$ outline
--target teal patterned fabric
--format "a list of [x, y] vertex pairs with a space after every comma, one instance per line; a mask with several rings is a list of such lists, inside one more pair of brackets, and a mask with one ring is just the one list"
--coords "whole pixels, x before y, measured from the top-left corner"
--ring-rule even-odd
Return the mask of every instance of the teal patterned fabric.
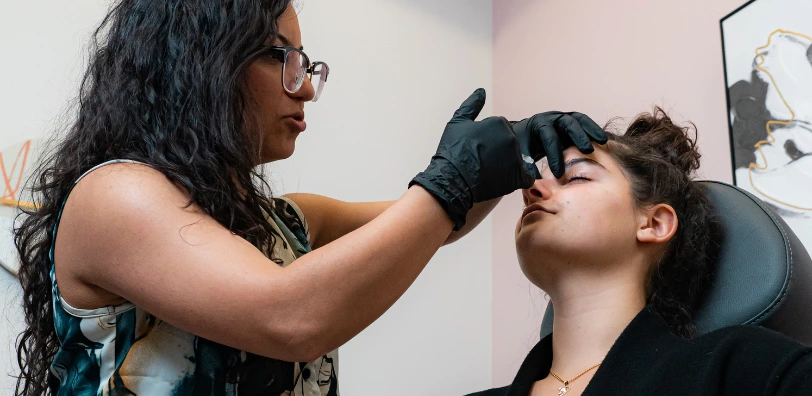
[[[312, 362], [300, 363], [283, 362], [252, 354], [210, 341], [180, 330], [130, 303], [93, 310], [75, 309], [61, 298], [54, 271], [52, 245], [51, 250], [51, 277], [53, 290], [54, 323], [60, 347], [51, 364], [50, 384], [53, 394], [62, 396], [119, 395], [213, 395], [217, 396], [270, 395], [295, 396], [338, 396], [338, 350], [334, 351]], [[274, 198], [274, 211], [268, 217], [281, 236], [274, 247], [276, 264], [284, 266], [311, 250], [307, 226], [299, 208], [287, 198]], [[282, 373], [281, 378], [274, 378], [274, 373]]]

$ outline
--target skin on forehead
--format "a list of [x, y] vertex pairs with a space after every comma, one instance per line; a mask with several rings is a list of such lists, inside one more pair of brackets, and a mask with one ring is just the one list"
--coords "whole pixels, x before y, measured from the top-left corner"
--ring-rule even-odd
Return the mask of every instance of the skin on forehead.
[[298, 17], [293, 6], [289, 5], [286, 11], [280, 17], [278, 23], [279, 29], [277, 41], [283, 45], [303, 49], [302, 43], [301, 32]]

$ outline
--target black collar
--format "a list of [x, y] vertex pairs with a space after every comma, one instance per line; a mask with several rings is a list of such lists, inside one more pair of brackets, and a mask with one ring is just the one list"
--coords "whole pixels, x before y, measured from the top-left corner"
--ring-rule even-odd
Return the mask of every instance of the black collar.
[[[690, 342], [673, 334], [663, 319], [651, 306], [647, 306], [637, 314], [615, 342], [605, 358], [603, 363], [598, 369], [584, 392], [583, 396], [596, 394], [596, 389], [600, 389], [601, 393], [613, 394], [608, 389], [620, 394], [624, 393], [622, 388], [624, 384], [619, 378], [627, 378], [646, 374], [646, 365], [640, 365], [639, 362], [653, 362], [661, 351], [657, 348], [647, 348], [646, 345], [674, 345], [675, 341]], [[527, 396], [536, 381], [546, 378], [550, 370], [552, 362], [552, 333], [537, 343], [522, 364], [513, 382], [507, 391], [506, 396]], [[637, 367], [640, 372], [629, 372], [629, 367]], [[617, 377], [616, 372], [622, 372], [622, 377]], [[638, 364], [628, 364], [631, 362], [638, 362]]]

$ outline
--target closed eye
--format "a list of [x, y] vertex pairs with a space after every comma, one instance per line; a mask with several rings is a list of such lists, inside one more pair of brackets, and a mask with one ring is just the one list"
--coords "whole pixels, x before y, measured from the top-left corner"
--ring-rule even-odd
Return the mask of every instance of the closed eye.
[[578, 180], [589, 181], [591, 180], [587, 178], [582, 176], [575, 176], [567, 179], [567, 183], [569, 183]]

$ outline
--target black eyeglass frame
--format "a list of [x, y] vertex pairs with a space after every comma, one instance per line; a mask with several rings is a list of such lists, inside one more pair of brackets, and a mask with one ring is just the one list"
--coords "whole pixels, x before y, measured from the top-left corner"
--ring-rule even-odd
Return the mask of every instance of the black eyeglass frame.
[[[286, 92], [293, 94], [297, 93], [301, 88], [304, 82], [304, 79], [298, 82], [295, 89], [291, 89], [285, 85], [285, 78], [287, 66], [287, 58], [290, 52], [298, 52], [303, 58], [307, 66], [305, 69], [305, 76], [312, 82], [312, 78], [314, 74], [318, 75], [321, 82], [316, 88], [315, 96], [312, 101], [316, 102], [320, 97], [329, 75], [330, 69], [327, 63], [319, 61], [311, 63], [309, 58], [303, 50], [290, 46], [268, 46], [261, 52], [269, 54], [281, 54], [281, 56], [274, 56], [274, 58], [282, 63], [283, 67], [281, 78], [282, 85]], [[316, 71], [317, 66], [322, 66], [322, 70]]]

